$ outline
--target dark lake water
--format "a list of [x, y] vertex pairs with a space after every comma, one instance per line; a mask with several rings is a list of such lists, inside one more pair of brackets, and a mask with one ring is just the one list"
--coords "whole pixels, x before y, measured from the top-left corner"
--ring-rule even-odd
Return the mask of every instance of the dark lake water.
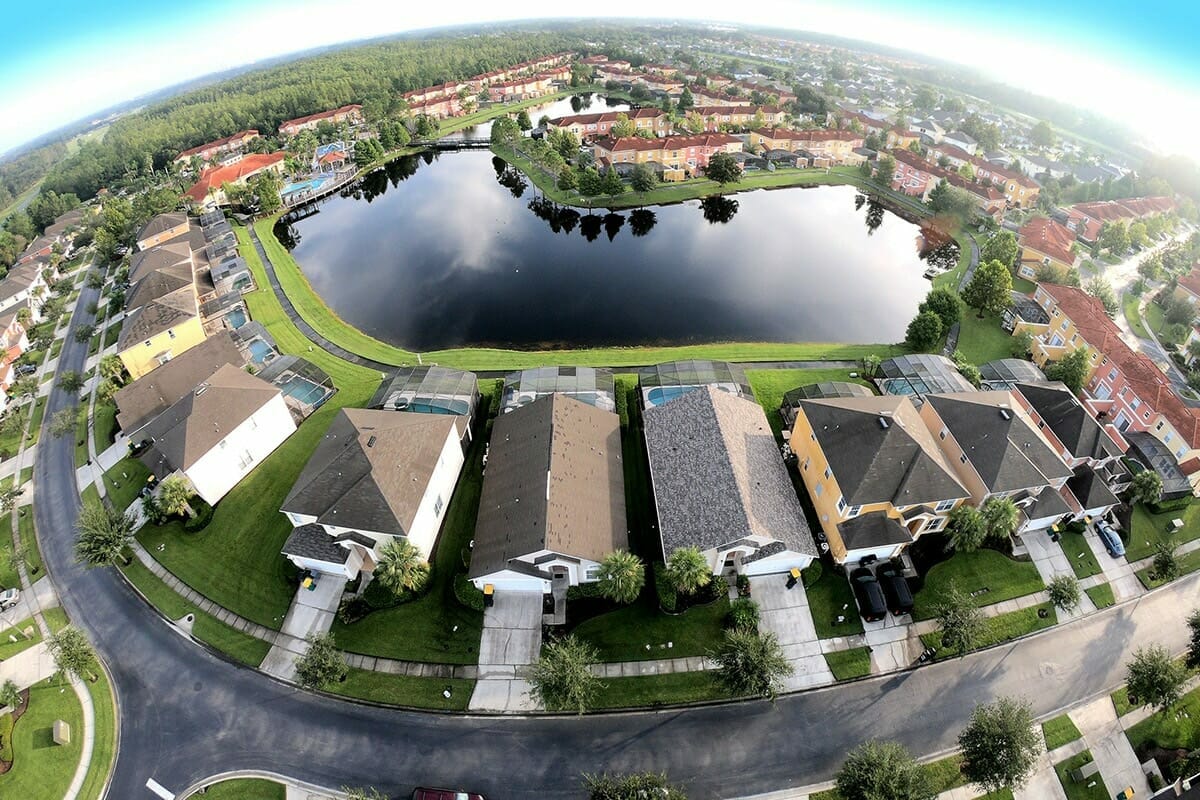
[[931, 284], [922, 277], [931, 260], [955, 260], [954, 243], [935, 248], [918, 227], [847, 187], [790, 188], [614, 213], [577, 211], [552, 205], [518, 172], [485, 150], [405, 157], [367, 176], [354, 192], [325, 200], [317, 213], [276, 229], [317, 292], [345, 321], [382, 340], [419, 351], [466, 345], [489, 345], [521, 348], [741, 341], [897, 342]]
[[[631, 106], [624, 101], [608, 98], [598, 94], [580, 94], [527, 108], [532, 124], [536, 125], [541, 116], [555, 118], [577, 114], [598, 113], [608, 111], [618, 112], [629, 110]], [[450, 134], [443, 138], [447, 140], [480, 139], [489, 139], [491, 130], [491, 122], [471, 126]]]

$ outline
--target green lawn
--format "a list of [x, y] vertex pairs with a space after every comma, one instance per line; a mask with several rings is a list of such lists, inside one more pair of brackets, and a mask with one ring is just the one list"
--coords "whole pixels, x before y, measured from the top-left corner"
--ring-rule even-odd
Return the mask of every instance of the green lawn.
[[[84, 732], [82, 708], [74, 692], [67, 688], [64, 692], [53, 678], [31, 686], [28, 710], [16, 723], [12, 732], [14, 755], [12, 768], [0, 777], [0, 796], [15, 798], [59, 798], [64, 796], [81, 757]], [[52, 738], [52, 724], [59, 719], [66, 721], [71, 731], [71, 743], [62, 746], [54, 745]]]
[[958, 262], [953, 269], [935, 277], [932, 282], [935, 288], [948, 288], [957, 292], [959, 284], [971, 261], [972, 249], [970, 243], [972, 237], [969, 232], [960, 231], [955, 235], [960, 251]]
[[[961, 756], [954, 755], [939, 760], [923, 764], [922, 768], [930, 780], [931, 788], [936, 795], [964, 785], [966, 781], [961, 771], [962, 760]], [[809, 796], [811, 800], [842, 800], [842, 796], [834, 789], [823, 791]], [[998, 796], [987, 800], [1001, 800]]]
[[[31, 647], [41, 641], [41, 633], [33, 618], [31, 617], [20, 621], [11, 627], [0, 630], [0, 661], [6, 660]], [[26, 635], [27, 630], [31, 631], [31, 635]]]
[[1012, 280], [1012, 289], [1023, 294], [1032, 295], [1036, 290], [1036, 282], [1015, 275]]
[[1127, 688], [1124, 686], [1113, 692], [1110, 696], [1118, 716], [1122, 716], [1128, 713], [1134, 709], [1140, 707], [1143, 703], [1133, 703], [1129, 700]]
[[207, 787], [203, 794], [196, 794], [191, 796], [197, 800], [285, 800], [286, 788], [281, 784], [266, 779], [235, 779], [223, 781]]
[[103, 479], [107, 495], [114, 508], [127, 509], [137, 498], [140, 492], [147, 484], [147, 480], [151, 474], [148, 468], [138, 459], [130, 456], [123, 459], [104, 473]]
[[785, 393], [802, 385], [831, 381], [840, 381], [871, 386], [868, 382], [860, 378], [849, 378], [849, 372], [856, 372], [861, 376], [862, 370], [826, 369], [813, 370], [746, 370], [747, 377], [758, 401], [764, 409], [773, 432], [778, 438], [782, 429], [782, 421], [779, 415], [779, 409]]
[[1115, 596], [1111, 584], [1104, 583], [1084, 590], [1098, 610], [1115, 604]]
[[0, 588], [19, 587], [19, 576], [16, 570], [10, 565], [10, 557], [13, 547], [11, 532], [11, 511], [0, 517]]
[[[976, 650], [1005, 642], [1036, 631], [1053, 626], [1057, 621], [1053, 607], [1049, 602], [1037, 606], [1006, 613], [987, 618], [983, 634], [972, 649]], [[953, 653], [942, 650], [941, 633], [936, 631], [921, 636], [921, 640], [928, 646], [937, 650], [935, 658], [952, 657]], [[1040, 609], [1046, 610], [1049, 614], [1044, 618], [1037, 616]]]
[[1122, 299], [1122, 304], [1123, 312], [1134, 334], [1142, 338], [1149, 338], [1149, 334], [1143, 321], [1140, 310], [1140, 306], [1141, 298], [1136, 296], [1131, 293], [1126, 293]]
[[1171, 521], [1177, 518], [1183, 519], [1185, 525], [1180, 531], [1170, 534], [1176, 543], [1180, 544], [1200, 537], [1200, 501], [1193, 500], [1186, 509], [1154, 514], [1141, 504], [1135, 505], [1132, 517], [1132, 530], [1126, 545], [1126, 559], [1131, 562], [1153, 555], [1155, 545], [1167, 538]]
[[598, 710], [669, 705], [725, 699], [729, 698], [707, 672], [685, 672], [668, 674], [604, 679], [595, 699], [594, 708]]
[[[466, 711], [474, 686], [474, 680], [413, 677], [350, 668], [347, 679], [343, 682], [332, 686], [327, 690], [331, 693], [376, 702], [417, 708], [453, 711]], [[442, 693], [447, 689], [451, 689], [451, 696], [448, 700]]]
[[[1177, 557], [1180, 576], [1194, 572], [1200, 569], [1200, 550], [1196, 550]], [[1148, 589], [1153, 589], [1168, 582], [1152, 576], [1153, 570], [1153, 565], [1138, 570], [1136, 574], [1141, 583]]]
[[1050, 751], [1081, 738], [1081, 733], [1066, 713], [1043, 723], [1042, 728], [1047, 750]]
[[82, 800], [99, 800], [112, 768], [116, 753], [116, 713], [114, 696], [106, 674], [101, 671], [96, 682], [85, 684], [92, 698], [95, 715], [95, 733], [92, 757], [78, 797]]
[[853, 679], [871, 674], [870, 650], [866, 646], [847, 650], [824, 653], [825, 659], [835, 678], [840, 681]]
[[1103, 780], [1102, 776], [1098, 773], [1079, 782], [1075, 782], [1070, 775], [1071, 771], [1093, 761], [1093, 757], [1088, 749], [1077, 754], [1054, 766], [1056, 773], [1068, 800], [1108, 800], [1111, 796]]
[[968, 308], [964, 312], [961, 322], [959, 338], [957, 348], [970, 364], [981, 365], [992, 360], [1011, 357], [1013, 342], [1012, 336], [1002, 328], [999, 316], [989, 315], [979, 320], [975, 311]]
[[1063, 551], [1068, 559], [1077, 578], [1081, 580], [1101, 573], [1102, 569], [1097, 559], [1082, 533], [1063, 531], [1060, 542]]
[[26, 568], [31, 580], [35, 581], [42, 576], [43, 563], [35, 532], [35, 524], [33, 516], [33, 505], [18, 507], [18, 531], [20, 540], [25, 550], [26, 558]]
[[87, 408], [87, 401], [83, 400], [78, 407], [76, 421], [75, 444], [75, 465], [76, 469], [84, 465], [89, 459]]
[[10, 407], [9, 414], [16, 417], [12, 424], [12, 428], [0, 434], [0, 454], [7, 458], [16, 455], [29, 413], [31, 407], [28, 403], [24, 405]]
[[64, 627], [66, 627], [69, 623], [66, 613], [58, 607], [43, 610], [43, 617], [52, 633], [56, 633]]
[[121, 325], [110, 325], [106, 330], [103, 347], [105, 350], [118, 342], [121, 329]]
[[33, 472], [33, 466], [28, 466], [21, 469], [19, 476], [19, 486], [23, 486], [32, 480]]
[[[814, 562], [804, 573], [804, 585], [818, 638], [833, 638], [863, 633], [863, 628], [851, 587], [846, 577], [838, 571], [820, 562]], [[819, 578], [813, 581], [812, 576], [818, 570]], [[839, 616], [844, 618], [841, 622], [837, 621]]]
[[698, 656], [705, 655], [719, 646], [723, 638], [724, 622], [729, 609], [729, 599], [723, 598], [707, 605], [694, 607], [681, 614], [669, 615], [660, 610], [652, 592], [648, 591], [635, 603], [585, 621], [574, 629], [572, 634], [596, 647], [601, 662], [631, 661]]
[[[1175, 704], [1164, 712], [1159, 712], [1129, 728], [1126, 733], [1130, 743], [1137, 752], [1144, 746], [1156, 745], [1165, 749], [1181, 748], [1191, 750], [1200, 746], [1200, 689], [1194, 689], [1186, 694]], [[1118, 714], [1127, 713], [1118, 706]], [[1117, 703], [1115, 692], [1113, 704]]]
[[984, 588], [989, 589], [973, 598], [977, 606], [989, 605], [1041, 591], [1045, 588], [1035, 566], [1030, 562], [1017, 561], [995, 550], [981, 549], [976, 551], [955, 553], [950, 559], [934, 566], [925, 577], [924, 587], [914, 595], [913, 620], [931, 619], [934, 615], [933, 608], [951, 583], [964, 592], [971, 593]]
[[264, 641], [237, 630], [195, 607], [171, 589], [138, 560], [134, 559], [130, 564], [121, 567], [121, 571], [164, 616], [175, 622], [189, 613], [196, 614], [192, 632], [195, 637], [236, 660], [256, 668], [267, 655], [271, 645]]
[[1167, 323], [1163, 308], [1156, 303], [1150, 302], [1144, 306], [1143, 317], [1146, 327], [1153, 331], [1159, 340], [1164, 343], [1182, 344], [1181, 340], [1177, 337], [1170, 336], [1167, 332], [1171, 326]]
[[115, 403], [111, 402], [102, 403], [97, 401], [93, 414], [93, 429], [97, 453], [101, 453], [114, 443], [118, 428], [116, 419], [117, 411]]
[[29, 425], [29, 431], [26, 437], [26, 447], [30, 447], [37, 443], [40, 436], [41, 428], [47, 401], [46, 395], [37, 399], [34, 405]]
[[[345, 625], [336, 619], [331, 630], [339, 647], [347, 651], [398, 659], [457, 664], [477, 664], [483, 614], [467, 608], [457, 601], [453, 589], [454, 576], [466, 570], [461, 556], [473, 538], [482, 484], [482, 459], [486, 437], [477, 434], [451, 500], [433, 556], [430, 590], [420, 598], [389, 609], [379, 610], [350, 625]], [[485, 414], [495, 388], [495, 382], [485, 382], [479, 409]]]

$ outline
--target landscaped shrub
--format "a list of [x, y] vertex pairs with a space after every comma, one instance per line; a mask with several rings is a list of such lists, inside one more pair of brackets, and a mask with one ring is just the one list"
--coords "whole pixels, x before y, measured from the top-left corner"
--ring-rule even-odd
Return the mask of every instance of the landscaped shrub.
[[1147, 504], [1147, 509], [1153, 514], [1161, 514], [1185, 510], [1193, 502], [1193, 498], [1188, 495], [1183, 497]]
[[1147, 779], [1149, 787], [1152, 792], [1156, 792], [1164, 787], [1163, 779], [1155, 772], [1151, 772], [1147, 774]]
[[1170, 763], [1169, 767], [1169, 771], [1172, 777], [1177, 778], [1189, 778], [1194, 775], [1200, 773], [1200, 750], [1193, 750], [1181, 758]]
[[453, 583], [456, 600], [465, 607], [475, 611], [481, 612], [485, 609], [484, 595], [467, 577], [466, 573], [457, 573]]
[[603, 598], [604, 596], [601, 585], [598, 581], [571, 586], [567, 590], [566, 597], [568, 601], [586, 599]]
[[819, 561], [813, 561], [808, 568], [803, 569], [801, 574], [803, 586], [806, 590], [817, 584], [823, 575], [823, 566]]
[[727, 616], [727, 626], [734, 629], [757, 630], [760, 618], [758, 604], [747, 598], [738, 598], [731, 603], [729, 612]]
[[669, 613], [675, 612], [678, 604], [678, 596], [673, 584], [667, 575], [664, 562], [656, 562], [653, 567], [655, 588], [660, 606], [663, 610]]
[[338, 619], [342, 624], [347, 625], [351, 624], [360, 620], [369, 614], [373, 610], [367, 602], [361, 597], [353, 597], [342, 600], [339, 606], [337, 613]]
[[739, 596], [744, 597], [750, 597], [751, 593], [751, 585], [749, 576], [743, 574], [737, 576], [737, 588]]
[[[397, 594], [392, 592], [377, 581], [372, 581], [363, 592], [361, 596], [372, 610], [381, 610], [398, 606], [416, 599], [420, 594], [407, 591], [403, 591]], [[426, 586], [433, 582], [429, 581]]]
[[184, 530], [190, 533], [198, 532], [204, 530], [211, 521], [214, 513], [213, 507], [197, 495], [190, 502], [195, 515], [194, 517], [185, 517], [184, 526]]

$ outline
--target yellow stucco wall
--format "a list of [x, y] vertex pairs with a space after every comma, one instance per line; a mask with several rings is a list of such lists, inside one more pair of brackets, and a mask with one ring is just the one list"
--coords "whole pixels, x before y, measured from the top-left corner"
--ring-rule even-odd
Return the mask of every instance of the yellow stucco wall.
[[199, 317], [194, 317], [166, 331], [161, 332], [150, 339], [138, 343], [118, 354], [131, 376], [135, 380], [151, 372], [159, 366], [158, 356], [168, 350], [173, 358], [205, 340], [203, 328]]

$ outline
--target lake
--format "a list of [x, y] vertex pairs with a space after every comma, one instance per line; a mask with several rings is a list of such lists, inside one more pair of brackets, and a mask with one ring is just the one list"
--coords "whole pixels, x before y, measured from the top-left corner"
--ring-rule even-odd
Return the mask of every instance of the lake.
[[[591, 93], [585, 93], [532, 106], [526, 109], [532, 123], [536, 126], [543, 115], [552, 119], [570, 115], [596, 113], [611, 111], [615, 112], [628, 111], [631, 106], [624, 101]], [[447, 135], [443, 139], [455, 141], [478, 139], [486, 140], [490, 138], [491, 122], [487, 122], [465, 128]]]
[[919, 227], [870, 201], [852, 187], [788, 188], [615, 213], [578, 211], [548, 203], [520, 172], [485, 150], [404, 157], [368, 175], [352, 190], [323, 201], [314, 215], [275, 228], [318, 294], [343, 320], [378, 339], [418, 351], [469, 345], [532, 348], [754, 341], [901, 342], [907, 325], [931, 284], [922, 276], [932, 259], [953, 265], [957, 252], [953, 242], [934, 249]]

